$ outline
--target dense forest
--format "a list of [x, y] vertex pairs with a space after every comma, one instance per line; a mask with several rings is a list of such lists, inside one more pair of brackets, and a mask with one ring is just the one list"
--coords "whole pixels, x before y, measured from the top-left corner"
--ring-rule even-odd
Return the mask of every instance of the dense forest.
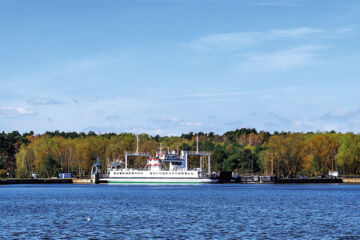
[[[320, 132], [315, 133], [311, 132], [307, 133], [276, 132], [272, 133], [245, 128], [226, 132], [222, 136], [214, 133], [192, 132], [178, 136], [150, 136], [146, 134], [139, 134], [139, 151], [154, 154], [161, 142], [164, 148], [183, 150], [196, 150], [196, 135], [199, 139], [199, 151], [211, 151], [211, 170], [216, 173], [222, 170], [233, 171], [239, 174], [248, 174], [252, 173], [270, 175], [280, 175], [286, 177], [294, 177], [299, 175], [312, 176], [326, 175], [330, 170], [337, 170], [342, 175], [360, 175], [360, 136], [352, 133]], [[58, 176], [58, 172], [71, 172], [76, 176], [88, 176], [92, 165], [98, 156], [104, 169], [107, 164], [115, 159], [124, 159], [125, 151], [136, 151], [136, 137], [130, 133], [114, 134], [116, 133], [96, 134], [95, 132], [83, 133], [55, 131], [36, 136], [33, 132], [21, 134], [15, 131], [10, 133], [0, 132], [0, 177], [31, 177], [31, 173], [35, 173], [40, 177], [49, 177]], [[130, 159], [130, 167], [139, 168], [144, 167], [145, 159]], [[193, 168], [199, 166], [199, 160], [194, 157], [188, 160]]]

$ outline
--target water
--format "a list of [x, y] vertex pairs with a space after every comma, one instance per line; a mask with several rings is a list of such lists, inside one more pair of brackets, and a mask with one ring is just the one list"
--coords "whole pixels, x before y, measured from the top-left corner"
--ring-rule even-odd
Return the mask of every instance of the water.
[[[360, 185], [241, 185], [234, 184], [230, 185], [98, 185], [12, 185], [0, 186], [0, 239], [360, 239]], [[89, 222], [87, 217], [93, 217]]]

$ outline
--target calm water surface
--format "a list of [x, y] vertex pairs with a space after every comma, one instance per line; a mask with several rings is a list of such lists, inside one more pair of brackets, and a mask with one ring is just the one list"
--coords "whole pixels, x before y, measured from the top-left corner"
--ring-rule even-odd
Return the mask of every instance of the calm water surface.
[[[0, 186], [0, 239], [360, 239], [360, 185], [233, 185], [103, 185], [12, 185]], [[88, 217], [94, 217], [88, 222]]]

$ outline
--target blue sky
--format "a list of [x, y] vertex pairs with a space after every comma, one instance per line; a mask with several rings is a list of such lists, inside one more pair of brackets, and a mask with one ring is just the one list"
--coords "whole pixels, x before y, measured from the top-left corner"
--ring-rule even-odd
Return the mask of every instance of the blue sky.
[[48, 130], [111, 132], [145, 132], [152, 135], [177, 135], [191, 131], [200, 131], [221, 133], [243, 127], [269, 131], [327, 131], [331, 130], [360, 132], [360, 25], [360, 1], [306, 0], [156, 0], [33, 0], [2, 0], [0, 6], [0, 128], [6, 132], [15, 130], [42, 133]]

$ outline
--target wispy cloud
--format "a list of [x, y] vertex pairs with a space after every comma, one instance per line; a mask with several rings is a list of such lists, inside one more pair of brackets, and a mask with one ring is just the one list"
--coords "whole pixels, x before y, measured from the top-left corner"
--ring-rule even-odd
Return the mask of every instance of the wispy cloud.
[[236, 91], [234, 92], [217, 92], [203, 93], [199, 93], [191, 95], [193, 97], [213, 97], [230, 96], [237, 96], [248, 95], [260, 93], [257, 91]]
[[282, 88], [268, 89], [263, 89], [248, 91], [230, 91], [232, 90], [217, 92], [212, 91], [206, 92], [202, 92], [196, 93], [191, 95], [187, 98], [189, 102], [219, 102], [233, 101], [237, 99], [242, 99], [246, 98], [253, 97], [257, 99], [284, 98], [284, 97], [289, 98], [303, 98], [305, 93], [311, 93], [313, 90], [313, 88], [295, 87], [280, 87]]
[[271, 70], [278, 69], [287, 69], [295, 67], [302, 65], [308, 65], [313, 64], [321, 61], [316, 59], [320, 51], [327, 48], [330, 48], [330, 46], [310, 45], [306, 46], [302, 46], [286, 50], [277, 51], [268, 53], [250, 53], [246, 54], [240, 64], [240, 68], [245, 68], [249, 70], [253, 69], [257, 71]]
[[60, 101], [55, 99], [43, 98], [31, 98], [33, 99], [28, 99], [27, 102], [28, 104], [35, 105], [57, 105], [62, 104], [64, 103]]
[[258, 41], [258, 40], [262, 33], [254, 32], [248, 32], [246, 33], [219, 33], [205, 36], [195, 40], [189, 44], [192, 49], [201, 52], [208, 52], [208, 51], [212, 52], [216, 51], [225, 52], [231, 51], [248, 48], [255, 45]]
[[157, 124], [158, 125], [161, 127], [165, 128], [174, 127], [199, 127], [203, 125], [201, 122], [197, 122], [187, 121], [181, 120], [175, 117], [171, 117], [167, 118], [150, 118], [149, 117], [148, 122]]
[[189, 45], [189, 47], [194, 50], [200, 52], [229, 52], [246, 49], [254, 46], [259, 43], [266, 41], [279, 39], [284, 38], [297, 38], [304, 37], [324, 32], [324, 30], [314, 28], [306, 27], [297, 27], [299, 28], [281, 29], [275, 29], [267, 31], [261, 32], [253, 32], [223, 33], [219, 33], [207, 35], [199, 38], [193, 41]]
[[12, 117], [28, 115], [35, 115], [36, 113], [36, 111], [32, 109], [28, 108], [20, 107], [12, 107], [8, 106], [6, 107], [1, 107], [0, 110], [0, 115], [9, 116], [7, 117]]
[[302, 118], [295, 119], [291, 119], [274, 114], [270, 112], [267, 116], [268, 121], [264, 125], [267, 130], [274, 131], [274, 130], [281, 131], [298, 131], [302, 132], [311, 131], [315, 132], [318, 131], [326, 131], [349, 132], [347, 131], [356, 132], [360, 132], [360, 110], [350, 110], [343, 108], [337, 108], [329, 111], [320, 116], [301, 119]]
[[332, 123], [350, 125], [356, 124], [356, 125], [360, 124], [360, 110], [349, 110], [345, 108], [335, 108], [337, 109], [333, 109], [319, 117], [316, 119], [328, 123]]
[[113, 115], [109, 115], [105, 117], [105, 120], [110, 121], [117, 121], [121, 119], [121, 117], [120, 116], [116, 114], [111, 114]]
[[298, 27], [300, 28], [284, 29], [276, 29], [269, 31], [269, 33], [265, 35], [270, 39], [284, 38], [299, 37], [308, 36], [314, 34], [326, 32], [324, 30], [316, 29], [317, 28], [303, 27]]
[[245, 126], [244, 122], [239, 120], [237, 121], [227, 122], [226, 125], [229, 126], [234, 127], [234, 126], [238, 128]]

